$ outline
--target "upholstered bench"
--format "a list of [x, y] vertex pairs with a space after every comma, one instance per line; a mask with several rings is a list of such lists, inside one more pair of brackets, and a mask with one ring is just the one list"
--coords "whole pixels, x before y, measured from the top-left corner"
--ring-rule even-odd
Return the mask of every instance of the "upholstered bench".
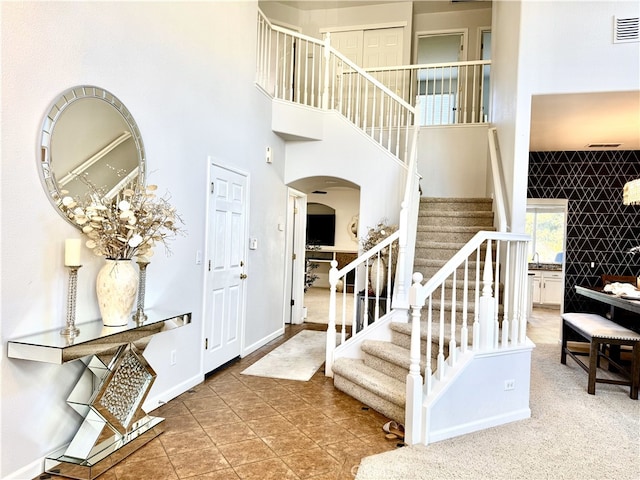
[[[588, 394], [595, 394], [595, 383], [604, 383], [630, 386], [630, 397], [637, 400], [640, 380], [640, 334], [624, 327], [599, 315], [586, 313], [563, 313], [562, 318], [562, 338], [561, 363], [566, 365], [566, 355], [570, 355], [588, 374]], [[606, 358], [609, 362], [626, 380], [622, 380], [607, 378], [598, 378], [596, 373], [599, 366], [601, 357]], [[630, 367], [622, 365], [620, 359], [610, 354], [613, 346], [618, 346], [613, 350], [618, 350], [620, 346], [631, 346], [631, 363]], [[589, 342], [589, 352], [575, 350], [570, 350], [567, 345], [568, 341]], [[589, 354], [589, 366], [577, 357], [585, 356]]]

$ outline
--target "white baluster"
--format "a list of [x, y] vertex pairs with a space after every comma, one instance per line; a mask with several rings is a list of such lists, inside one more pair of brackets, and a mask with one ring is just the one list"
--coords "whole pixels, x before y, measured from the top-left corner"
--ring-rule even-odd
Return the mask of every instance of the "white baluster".
[[461, 335], [461, 351], [463, 354], [467, 352], [468, 346], [468, 307], [469, 309], [468, 300], [468, 258], [466, 258], [464, 262], [463, 296], [462, 320]]
[[510, 291], [511, 284], [513, 280], [513, 274], [511, 271], [511, 242], [507, 242], [506, 260], [504, 285], [503, 306], [502, 337], [501, 341], [503, 349], [509, 345], [509, 338], [510, 324], [509, 315], [511, 314], [510, 309], [511, 302]]
[[457, 280], [457, 271], [455, 268], [452, 275], [452, 279], [451, 308], [451, 320], [450, 331], [449, 354], [449, 365], [453, 367], [457, 361], [457, 353], [456, 330], [456, 322], [457, 300], [457, 294], [456, 296], [457, 288], [456, 284]]

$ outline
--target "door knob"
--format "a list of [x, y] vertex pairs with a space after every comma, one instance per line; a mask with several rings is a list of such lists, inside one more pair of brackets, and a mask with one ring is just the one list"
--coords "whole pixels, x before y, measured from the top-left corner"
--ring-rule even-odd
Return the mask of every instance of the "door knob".
[[241, 274], [240, 275], [240, 279], [246, 279], [247, 277], [247, 275], [243, 273]]

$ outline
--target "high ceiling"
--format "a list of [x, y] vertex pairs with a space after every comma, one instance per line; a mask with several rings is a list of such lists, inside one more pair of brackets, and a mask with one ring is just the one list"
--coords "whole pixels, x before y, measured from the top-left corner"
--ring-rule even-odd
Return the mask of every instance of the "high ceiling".
[[[621, 143], [619, 149], [630, 150], [640, 150], [640, 90], [629, 92], [606, 92], [533, 96], [531, 110], [530, 151], [538, 151], [589, 150], [588, 144], [600, 144]], [[457, 1], [446, 0], [419, 0], [413, 2], [415, 14], [419, 14], [490, 7], [491, 2], [470, 0]], [[389, 3], [402, 0], [373, 1], [369, 0], [328, 0], [324, 1], [306, 0], [279, 2], [304, 10], [339, 8]], [[594, 149], [612, 149], [604, 147]]]

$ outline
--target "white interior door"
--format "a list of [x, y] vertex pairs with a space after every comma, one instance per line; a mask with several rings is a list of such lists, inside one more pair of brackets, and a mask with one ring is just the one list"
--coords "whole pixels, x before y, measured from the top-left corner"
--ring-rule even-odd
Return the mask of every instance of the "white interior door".
[[287, 220], [287, 236], [285, 257], [287, 263], [285, 267], [286, 274], [285, 297], [285, 323], [299, 324], [304, 322], [303, 314], [304, 292], [305, 250], [306, 206], [306, 194], [290, 188], [289, 190]]
[[241, 339], [245, 315], [244, 280], [246, 276], [245, 271], [247, 202], [247, 176], [212, 163], [210, 171], [210, 198], [209, 202], [206, 295], [204, 317], [205, 352], [204, 359], [204, 371], [209, 372], [241, 354]]
[[363, 63], [360, 65], [364, 68], [395, 66], [403, 65], [403, 43], [404, 27], [389, 28], [365, 30], [363, 35]]

